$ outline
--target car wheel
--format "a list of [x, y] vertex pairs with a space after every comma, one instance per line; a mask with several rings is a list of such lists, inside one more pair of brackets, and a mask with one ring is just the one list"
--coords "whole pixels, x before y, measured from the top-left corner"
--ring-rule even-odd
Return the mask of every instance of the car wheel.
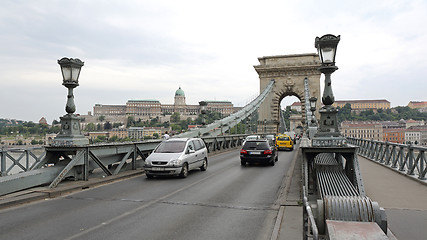
[[203, 165], [200, 167], [201, 171], [206, 171], [208, 166], [208, 162], [206, 158], [203, 160]]
[[241, 160], [241, 164], [242, 166], [246, 166], [246, 162]]
[[154, 176], [151, 174], [146, 174], [146, 176], [148, 179], [152, 179]]
[[188, 167], [187, 163], [184, 163], [182, 167], [182, 168], [181, 172], [179, 176], [182, 178], [186, 178], [188, 175]]

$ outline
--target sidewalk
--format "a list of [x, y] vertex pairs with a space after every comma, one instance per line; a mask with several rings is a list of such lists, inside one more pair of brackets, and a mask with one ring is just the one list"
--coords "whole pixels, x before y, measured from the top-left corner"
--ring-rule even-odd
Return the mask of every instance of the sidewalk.
[[[292, 171], [287, 173], [292, 173], [287, 180], [287, 191], [284, 196], [284, 199], [281, 200], [281, 206], [279, 211], [278, 218], [281, 218], [280, 226], [280, 230], [276, 239], [281, 240], [296, 240], [303, 239], [303, 208], [301, 194], [301, 178], [302, 180], [301, 171], [301, 152], [298, 152], [295, 156], [291, 165], [290, 171]], [[297, 150], [299, 151], [299, 147]]]

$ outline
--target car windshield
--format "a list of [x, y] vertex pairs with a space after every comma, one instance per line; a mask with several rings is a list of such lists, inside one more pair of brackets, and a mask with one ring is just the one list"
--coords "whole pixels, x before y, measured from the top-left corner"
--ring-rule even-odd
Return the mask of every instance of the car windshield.
[[160, 144], [154, 152], [159, 153], [178, 153], [183, 152], [185, 147], [186, 143], [185, 141], [165, 141]]
[[289, 141], [290, 140], [289, 137], [278, 137], [277, 140], [280, 141]]
[[267, 142], [265, 141], [249, 141], [244, 144], [243, 149], [248, 150], [262, 150], [269, 149], [269, 146]]

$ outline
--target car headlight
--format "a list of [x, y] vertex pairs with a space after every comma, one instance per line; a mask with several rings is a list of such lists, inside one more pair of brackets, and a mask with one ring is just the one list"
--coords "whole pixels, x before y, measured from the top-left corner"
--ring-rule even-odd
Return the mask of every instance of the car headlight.
[[180, 166], [181, 164], [181, 160], [180, 159], [177, 159], [169, 161], [169, 165], [176, 166]]

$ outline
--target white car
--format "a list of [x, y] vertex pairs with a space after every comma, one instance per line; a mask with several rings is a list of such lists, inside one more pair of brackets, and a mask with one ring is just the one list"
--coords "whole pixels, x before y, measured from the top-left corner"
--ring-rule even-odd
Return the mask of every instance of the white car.
[[164, 175], [175, 175], [183, 178], [187, 177], [189, 171], [198, 168], [203, 171], [207, 170], [208, 162], [208, 158], [207, 149], [202, 139], [198, 138], [173, 138], [168, 140], [161, 142], [145, 160], [144, 168], [146, 173], [147, 178], [151, 178], [155, 176]]

